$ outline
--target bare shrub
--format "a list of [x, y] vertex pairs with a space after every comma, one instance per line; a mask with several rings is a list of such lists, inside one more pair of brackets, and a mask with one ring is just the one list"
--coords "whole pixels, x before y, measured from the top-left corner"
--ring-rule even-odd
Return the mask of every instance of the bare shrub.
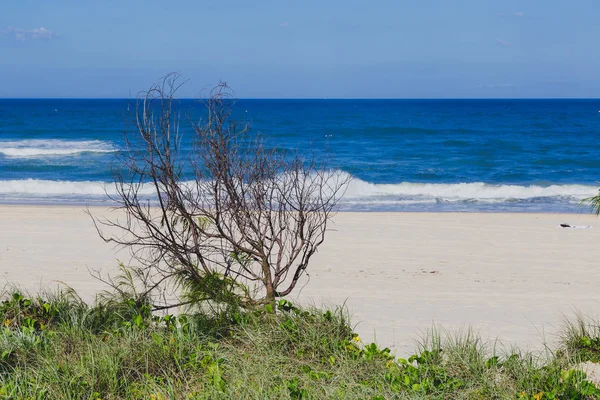
[[[125, 220], [92, 218], [102, 239], [130, 249], [136, 267], [130, 267], [128, 281], [134, 277], [142, 296], [153, 296], [155, 310], [207, 300], [249, 306], [270, 303], [291, 293], [307, 269], [310, 260], [324, 240], [328, 226], [349, 179], [349, 175], [330, 170], [327, 160], [295, 153], [290, 155], [269, 147], [261, 135], [251, 133], [248, 125], [238, 125], [231, 120], [231, 111], [235, 100], [227, 84], [219, 83], [202, 102], [205, 108], [201, 122], [192, 124], [193, 151], [184, 155], [175, 93], [180, 86], [179, 75], [171, 74], [139, 96], [136, 106], [134, 132], [125, 134], [125, 149], [120, 154], [120, 167], [114, 171], [116, 209], [124, 212]], [[160, 304], [155, 300], [168, 286], [179, 294], [175, 299], [162, 295]], [[109, 279], [108, 283], [115, 287], [120, 285]]]

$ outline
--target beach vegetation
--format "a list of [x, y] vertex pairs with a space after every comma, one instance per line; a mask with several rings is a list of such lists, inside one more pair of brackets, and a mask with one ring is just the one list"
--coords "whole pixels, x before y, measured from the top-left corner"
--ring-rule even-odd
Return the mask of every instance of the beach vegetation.
[[[331, 220], [350, 176], [330, 169], [328, 157], [320, 158], [308, 153], [279, 149], [261, 134], [252, 132], [249, 125], [236, 123], [231, 115], [236, 100], [226, 83], [220, 83], [199, 103], [203, 106], [199, 123], [183, 117], [175, 96], [182, 83], [178, 74], [171, 74], [142, 94], [136, 103], [133, 127], [125, 133], [125, 148], [121, 151], [114, 172], [116, 195], [110, 196], [120, 214], [111, 220], [92, 217], [102, 239], [129, 249], [135, 265], [126, 266], [125, 281], [132, 282], [139, 299], [150, 302], [155, 310], [187, 305], [207, 305], [214, 307], [258, 307], [290, 295], [305, 274], [312, 257], [323, 242]], [[107, 284], [123, 287], [116, 280], [104, 277]], [[190, 151], [182, 147], [184, 141], [193, 147]], [[183, 127], [181, 120], [191, 122]]]
[[584, 199], [580, 202], [580, 206], [584, 207], [590, 210], [590, 212], [598, 216], [600, 215], [600, 191], [597, 195], [588, 197]]
[[207, 309], [176, 315], [151, 313], [149, 306], [133, 299], [101, 298], [93, 305], [86, 304], [72, 291], [30, 297], [14, 290], [5, 296], [0, 309], [0, 398], [21, 399], [85, 398], [90, 399], [260, 399], [269, 398], [292, 399], [387, 399], [410, 398], [453, 399], [590, 399], [600, 397], [600, 390], [578, 365], [597, 360], [600, 337], [594, 325], [582, 319], [567, 327], [559, 349], [536, 354], [517, 350], [501, 351], [497, 344], [490, 347], [472, 332], [449, 334], [434, 330], [421, 341], [415, 355], [398, 359], [391, 350], [374, 343], [365, 343], [351, 328], [349, 316], [344, 308], [329, 310], [299, 307], [284, 299], [274, 305], [278, 312], [268, 309], [272, 303], [253, 309]]
[[580, 206], [589, 209], [591, 213], [595, 214], [596, 216], [600, 215], [600, 195], [596, 196], [594, 196], [583, 199], [580, 203]]

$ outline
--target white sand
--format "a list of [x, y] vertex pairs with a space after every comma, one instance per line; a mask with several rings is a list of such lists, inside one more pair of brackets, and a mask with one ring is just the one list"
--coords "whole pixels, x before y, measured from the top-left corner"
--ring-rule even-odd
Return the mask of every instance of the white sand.
[[[472, 326], [486, 338], [498, 338], [506, 344], [514, 343], [524, 348], [539, 349], [542, 339], [553, 342], [565, 316], [573, 317], [575, 310], [597, 318], [599, 307], [600, 267], [597, 259], [600, 252], [600, 221], [591, 215], [430, 213], [343, 213], [336, 216], [335, 225], [309, 268], [310, 282], [296, 293], [304, 303], [337, 304], [345, 301], [352, 312], [357, 331], [365, 342], [374, 339], [404, 356], [413, 350], [415, 339], [435, 323], [451, 330]], [[118, 253], [99, 239], [88, 216], [79, 207], [0, 206], [0, 274], [6, 282], [17, 284], [33, 292], [57, 280], [67, 282], [89, 300], [102, 286], [89, 275], [87, 268], [114, 271], [118, 259], [128, 262], [127, 252]], [[574, 225], [593, 225], [592, 229], [557, 228], [562, 221]], [[93, 213], [105, 213], [103, 209], [93, 209]]]

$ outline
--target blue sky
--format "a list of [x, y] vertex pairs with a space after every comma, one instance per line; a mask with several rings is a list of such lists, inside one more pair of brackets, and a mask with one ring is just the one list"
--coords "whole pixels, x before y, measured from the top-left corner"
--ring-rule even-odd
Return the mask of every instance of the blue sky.
[[127, 97], [143, 89], [169, 71], [178, 71], [191, 80], [179, 95], [191, 97], [220, 80], [227, 81], [239, 97], [274, 98], [401, 98], [600, 97], [600, 5], [597, 0], [496, 1], [486, 0], [289, 0], [265, 1], [258, 0], [168, 1], [138, 0], [117, 1], [57, 0], [49, 1], [9, 0], [0, 2], [0, 97]]

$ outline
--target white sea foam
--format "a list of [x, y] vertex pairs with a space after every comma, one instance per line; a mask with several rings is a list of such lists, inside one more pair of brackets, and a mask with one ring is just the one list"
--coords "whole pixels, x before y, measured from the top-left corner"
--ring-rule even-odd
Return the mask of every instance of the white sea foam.
[[[46, 197], [59, 199], [64, 198], [106, 198], [106, 194], [113, 196], [117, 194], [115, 186], [112, 182], [88, 181], [63, 181], [30, 179], [24, 180], [6, 180], [0, 181], [0, 196], [16, 197], [21, 198], [33, 197], [35, 198]], [[142, 187], [139, 193], [145, 196], [152, 196], [155, 192], [154, 188], [149, 184]]]
[[52, 139], [43, 140], [35, 139], [30, 140], [10, 141], [0, 141], [0, 154], [10, 157], [17, 158], [45, 157], [52, 156], [62, 156], [73, 155], [88, 152], [105, 153], [114, 152], [115, 148], [112, 143], [98, 140], [84, 141], [76, 141]]
[[[545, 186], [497, 185], [481, 183], [433, 184], [416, 183], [380, 184], [369, 183], [355, 178], [350, 182], [341, 203], [351, 208], [369, 207], [377, 209], [378, 206], [387, 207], [411, 205], [426, 205], [463, 203], [499, 204], [547, 203], [574, 204], [597, 193], [598, 187], [587, 185], [555, 185]], [[107, 182], [87, 181], [81, 182], [28, 179], [26, 180], [8, 180], [0, 181], [0, 199], [19, 200], [37, 200], [41, 199], [56, 200], [93, 200], [98, 201], [107, 200], [106, 194], [116, 195], [114, 184]], [[140, 194], [152, 199], [155, 193], [151, 185], [142, 188]]]
[[29, 179], [24, 180], [8, 180], [0, 181], [0, 194], [12, 196], [16, 195], [23, 196], [31, 195], [34, 196], [49, 196], [53, 197], [68, 196], [99, 196], [109, 194], [115, 194], [114, 185], [101, 182], [87, 181], [79, 182]]
[[355, 178], [350, 182], [345, 195], [345, 199], [350, 200], [386, 198], [394, 197], [399, 200], [418, 200], [435, 199], [439, 201], [468, 201], [495, 202], [505, 202], [546, 198], [552, 198], [565, 201], [578, 201], [597, 194], [599, 189], [595, 186], [570, 184], [564, 185], [551, 185], [547, 186], [535, 185], [525, 185], [487, 184], [482, 182], [449, 184], [443, 183], [436, 184], [432, 183], [413, 183], [405, 182], [394, 184], [376, 184], [363, 181]]

